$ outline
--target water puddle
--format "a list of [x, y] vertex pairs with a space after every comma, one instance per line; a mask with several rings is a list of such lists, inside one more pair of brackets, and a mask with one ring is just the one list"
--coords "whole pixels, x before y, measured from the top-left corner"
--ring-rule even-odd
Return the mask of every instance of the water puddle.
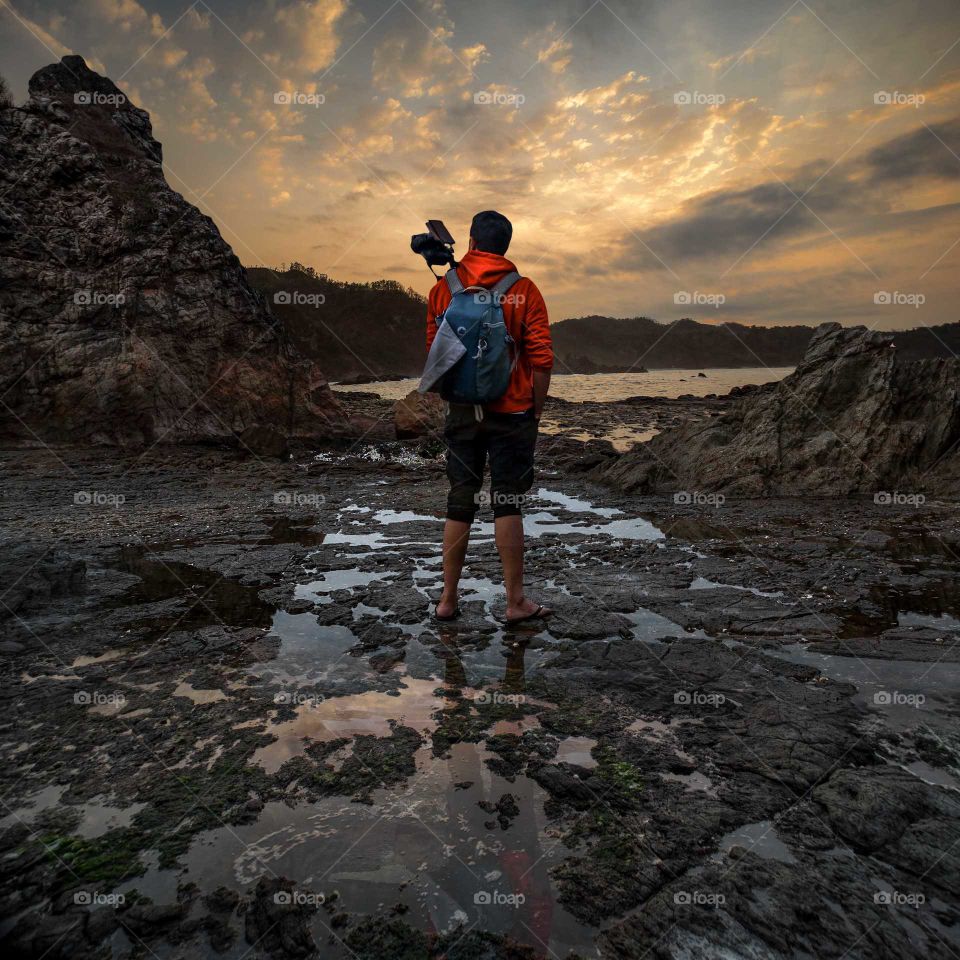
[[133, 803], [126, 807], [120, 808], [109, 805], [106, 797], [96, 797], [82, 807], [82, 818], [75, 832], [86, 839], [94, 839], [103, 835], [112, 830], [129, 827], [137, 814], [149, 805], [145, 803]]
[[[322, 895], [338, 890], [341, 909], [358, 913], [385, 912], [399, 903], [405, 921], [424, 930], [449, 931], [462, 924], [509, 937], [542, 953], [564, 958], [572, 950], [587, 959], [599, 956], [592, 942], [596, 931], [573, 918], [557, 901], [549, 870], [569, 854], [553, 830], [542, 809], [546, 795], [536, 783], [521, 775], [511, 783], [493, 773], [484, 761], [491, 756], [481, 744], [453, 744], [446, 758], [435, 758], [428, 746], [416, 754], [417, 775], [400, 787], [374, 791], [372, 805], [352, 803], [348, 798], [334, 797], [292, 808], [282, 802], [267, 803], [256, 823], [209, 831], [196, 839], [184, 859], [188, 877], [205, 892], [224, 886], [249, 890], [265, 872], [295, 879], [298, 891]], [[135, 888], [159, 902], [173, 902], [177, 873], [153, 869], [120, 889]], [[479, 804], [495, 804], [509, 792], [520, 810], [504, 831]], [[317, 944], [327, 941], [329, 916], [321, 909], [312, 925]]]
[[737, 585], [715, 582], [702, 577], [697, 577], [690, 583], [689, 590], [731, 589], [745, 592], [749, 592], [758, 597], [777, 599], [784, 597], [783, 591], [769, 592], [762, 591], [754, 587], [745, 587]]
[[787, 863], [797, 863], [796, 858], [787, 846], [780, 838], [772, 821], [763, 821], [745, 825], [727, 834], [720, 840], [719, 847], [721, 851], [728, 852], [734, 847], [741, 847], [762, 858]]
[[662, 773], [658, 775], [664, 780], [678, 783], [686, 790], [692, 792], [702, 792], [713, 797], [717, 796], [717, 788], [710, 778], [698, 771], [693, 771], [687, 774]]
[[273, 774], [289, 759], [302, 755], [311, 742], [327, 742], [359, 735], [390, 736], [394, 724], [410, 727], [421, 733], [428, 733], [436, 728], [437, 722], [433, 715], [445, 702], [435, 694], [439, 683], [435, 680], [420, 680], [405, 676], [398, 694], [384, 693], [373, 691], [333, 698], [308, 697], [297, 707], [295, 719], [267, 726], [266, 731], [277, 738], [274, 742], [258, 749], [251, 760]]
[[934, 723], [939, 720], [951, 725], [955, 723], [960, 692], [960, 663], [891, 660], [824, 654], [809, 650], [802, 644], [794, 644], [780, 649], [773, 654], [793, 662], [813, 666], [832, 679], [853, 684], [858, 689], [854, 701], [880, 713], [889, 727], [899, 730], [911, 729], [921, 722]]
[[843, 624], [840, 636], [846, 638], [878, 635], [896, 627], [927, 627], [953, 633], [960, 631], [960, 576], [947, 578], [929, 578], [919, 587], [910, 589], [887, 585], [873, 586], [859, 608], [852, 611], [844, 608], [832, 611], [842, 618]]
[[553, 491], [541, 486], [536, 493], [536, 498], [560, 505], [567, 511], [577, 513], [583, 512], [592, 513], [608, 519], [612, 517], [622, 515], [623, 511], [616, 508], [604, 508], [596, 507], [588, 501], [582, 500], [559, 491]]
[[[572, 513], [593, 514], [608, 522], [602, 523], [573, 523], [565, 521], [548, 510], [526, 513], [523, 520], [525, 536], [532, 538], [553, 535], [605, 536], [627, 540], [661, 540], [665, 536], [653, 523], [640, 517], [621, 517], [623, 511], [613, 508], [602, 508], [558, 491], [540, 488], [535, 495], [538, 499], [553, 503]], [[328, 534], [325, 540], [326, 545], [341, 544], [353, 546], [367, 546], [373, 550], [414, 545], [439, 547], [436, 541], [404, 541], [399, 538], [392, 538], [378, 531], [360, 533], [340, 532]], [[372, 519], [379, 525], [395, 525], [413, 522], [427, 522], [441, 526], [443, 518], [411, 512], [384, 509], [376, 511]], [[493, 536], [494, 526], [492, 522], [483, 521], [474, 524], [471, 543], [478, 543], [477, 537], [488, 538]], [[352, 523], [362, 526], [361, 520]]]
[[342, 569], [325, 572], [320, 578], [305, 584], [298, 585], [295, 592], [295, 597], [318, 600], [323, 599], [325, 595], [340, 590], [356, 590], [367, 586], [376, 581], [391, 579], [394, 575], [390, 573], [371, 571], [362, 571], [355, 569]]
[[324, 543], [326, 533], [312, 529], [312, 525], [304, 521], [298, 521], [286, 516], [273, 517], [266, 515], [261, 518], [270, 528], [269, 533], [259, 538], [256, 543], [267, 545], [278, 545], [291, 544], [308, 547], [319, 546]]
[[524, 531], [527, 536], [537, 538], [548, 535], [561, 536], [567, 535], [600, 536], [623, 540], [653, 541], [663, 539], [663, 533], [650, 522], [640, 517], [611, 520], [600, 524], [562, 522], [555, 514], [545, 511], [524, 515]]
[[[107, 651], [99, 655], [87, 656], [78, 656], [70, 665], [71, 670], [97, 664], [109, 662], [120, 659], [130, 652], [125, 648], [121, 648]], [[66, 675], [63, 679], [69, 679]]]
[[689, 631], [673, 621], [648, 609], [641, 607], [634, 611], [622, 614], [633, 623], [633, 636], [637, 639], [646, 642], [656, 642], [665, 637], [707, 638], [707, 634], [701, 629]]
[[255, 676], [275, 679], [287, 684], [313, 683], [329, 680], [334, 686], [337, 681], [349, 682], [368, 673], [368, 669], [362, 662], [346, 655], [357, 643], [358, 638], [347, 626], [318, 624], [316, 615], [312, 613], [293, 614], [279, 610], [273, 618], [270, 634], [280, 639], [280, 648], [273, 657], [247, 666], [248, 672]]
[[592, 756], [592, 750], [597, 746], [598, 740], [581, 736], [571, 736], [560, 741], [554, 763], [565, 762], [591, 770], [597, 766], [597, 762]]
[[703, 720], [692, 718], [677, 718], [669, 724], [659, 720], [641, 718], [634, 721], [625, 728], [625, 732], [635, 734], [653, 742], [667, 746], [679, 759], [691, 764], [696, 764], [696, 759], [682, 748], [676, 732], [678, 726], [685, 724], [701, 724]]
[[140, 580], [117, 598], [106, 603], [108, 609], [175, 600], [187, 607], [178, 606], [173, 612], [141, 621], [142, 625], [156, 627], [161, 633], [173, 629], [187, 631], [214, 624], [238, 627], [270, 625], [274, 608], [259, 598], [258, 588], [244, 585], [211, 571], [180, 562], [162, 560], [152, 556], [143, 546], [135, 545], [122, 548], [116, 565], [124, 571], [138, 576]]
[[0, 818], [0, 828], [5, 828], [15, 823], [25, 822], [30, 823], [41, 813], [56, 807], [60, 802], [63, 795], [66, 791], [67, 787], [61, 784], [50, 784], [26, 797], [21, 805]]
[[181, 681], [172, 693], [173, 697], [180, 697], [189, 699], [196, 705], [201, 705], [221, 701], [227, 699], [227, 695], [220, 689], [198, 689], [193, 687], [189, 682]]

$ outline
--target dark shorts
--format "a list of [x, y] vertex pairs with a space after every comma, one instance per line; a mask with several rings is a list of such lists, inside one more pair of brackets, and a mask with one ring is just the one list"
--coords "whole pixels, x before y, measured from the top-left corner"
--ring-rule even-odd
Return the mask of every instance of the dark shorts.
[[[532, 411], [520, 414], [511, 414], [484, 412], [482, 419], [477, 421], [474, 406], [451, 404], [444, 431], [447, 447], [447, 473], [450, 483], [447, 518], [471, 523], [480, 504], [491, 503], [495, 517], [519, 515], [526, 494], [534, 482], [534, 456], [538, 427]], [[489, 459], [491, 483], [490, 495], [481, 492], [486, 464]]]

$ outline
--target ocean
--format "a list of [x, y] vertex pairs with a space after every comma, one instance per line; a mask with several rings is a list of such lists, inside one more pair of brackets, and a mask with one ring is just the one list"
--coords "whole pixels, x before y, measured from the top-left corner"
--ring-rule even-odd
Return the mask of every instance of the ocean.
[[[793, 371], [794, 367], [757, 367], [753, 368], [715, 368], [656, 370], [644, 373], [582, 374], [554, 374], [549, 393], [563, 400], [574, 402], [597, 402], [622, 400], [628, 397], [640, 395], [674, 398], [686, 394], [701, 396], [713, 393], [720, 395], [727, 393], [734, 387], [781, 380]], [[336, 390], [351, 392], [373, 392], [386, 399], [396, 400], [404, 396], [418, 385], [416, 377], [401, 380], [385, 381], [352, 385], [330, 384]]]

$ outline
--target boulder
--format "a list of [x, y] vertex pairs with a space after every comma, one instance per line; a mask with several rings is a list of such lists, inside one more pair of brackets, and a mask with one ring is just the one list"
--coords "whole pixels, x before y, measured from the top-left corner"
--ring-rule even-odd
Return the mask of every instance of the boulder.
[[289, 446], [287, 436], [283, 433], [263, 424], [249, 427], [240, 433], [239, 438], [240, 449], [248, 452], [257, 457], [285, 459], [289, 454]]
[[729, 495], [845, 495], [870, 493], [895, 500], [895, 495], [955, 491], [960, 471], [960, 359], [899, 360], [890, 334], [830, 323], [817, 327], [802, 361], [791, 375], [774, 385], [741, 392], [724, 415], [683, 425], [596, 467], [592, 475], [625, 490], [651, 492], [719, 492]]
[[0, 391], [5, 399], [0, 414], [0, 439], [6, 442], [94, 442], [129, 445], [206, 440], [232, 440], [250, 427], [268, 427], [287, 436], [322, 437], [348, 432], [348, 420], [315, 363], [299, 355], [212, 221], [167, 185], [161, 165], [162, 147], [153, 137], [150, 119], [113, 82], [89, 69], [81, 56], [69, 56], [33, 74], [24, 106], [0, 111]]
[[418, 439], [424, 437], [437, 437], [442, 433], [446, 412], [446, 404], [436, 393], [420, 394], [415, 388], [394, 404], [394, 422], [397, 439]]

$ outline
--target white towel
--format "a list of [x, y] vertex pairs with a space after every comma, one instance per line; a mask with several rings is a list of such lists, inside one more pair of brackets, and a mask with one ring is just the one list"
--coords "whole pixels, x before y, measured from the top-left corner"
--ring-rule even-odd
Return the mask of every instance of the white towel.
[[418, 389], [418, 393], [439, 392], [439, 384], [442, 378], [466, 353], [466, 348], [444, 318], [440, 323], [436, 336], [431, 346]]

